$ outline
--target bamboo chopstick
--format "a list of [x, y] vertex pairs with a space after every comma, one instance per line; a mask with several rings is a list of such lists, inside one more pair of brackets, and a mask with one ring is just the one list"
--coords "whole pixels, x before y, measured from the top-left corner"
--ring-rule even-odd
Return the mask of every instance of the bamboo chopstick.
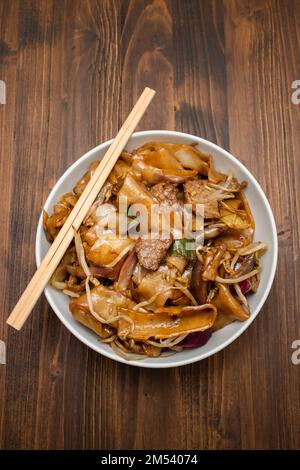
[[77, 230], [80, 226], [95, 199], [110, 173], [118, 158], [147, 108], [155, 94], [155, 91], [146, 87], [125, 121], [111, 145], [103, 157], [90, 180], [54, 241], [44, 258], [40, 266], [33, 276], [7, 320], [8, 324], [18, 330], [20, 330], [24, 324], [34, 306], [70, 244], [73, 238], [73, 227]]

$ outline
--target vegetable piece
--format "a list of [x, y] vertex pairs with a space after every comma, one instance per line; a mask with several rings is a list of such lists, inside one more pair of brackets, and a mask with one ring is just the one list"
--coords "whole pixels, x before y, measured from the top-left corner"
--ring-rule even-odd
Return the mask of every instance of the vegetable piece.
[[185, 197], [184, 192], [182, 191], [178, 191], [177, 196], [176, 196], [179, 201], [184, 201]]
[[238, 260], [234, 267], [235, 275], [235, 277], [238, 277], [247, 274], [253, 270], [255, 266], [255, 258], [253, 255], [249, 255], [242, 258]]
[[248, 293], [252, 290], [251, 281], [250, 283], [249, 279], [247, 279], [239, 283], [240, 288], [243, 295], [247, 294]]
[[172, 338], [160, 339], [156, 341], [154, 340], [147, 340], [147, 344], [155, 345], [156, 347], [163, 348], [175, 348], [173, 347], [177, 345], [188, 335], [186, 334], [182, 334]]
[[135, 212], [132, 209], [132, 205], [129, 205], [127, 211], [127, 216], [131, 218], [135, 218], [136, 216]]
[[220, 212], [220, 220], [224, 223], [229, 227], [233, 229], [239, 230], [248, 228], [249, 226], [248, 222], [240, 215], [236, 213], [233, 213], [225, 209], [221, 209]]
[[193, 244], [194, 246], [194, 240], [182, 239], [178, 239], [180, 240], [174, 240], [174, 241], [169, 251], [170, 256], [171, 255], [180, 255], [190, 260], [196, 260], [196, 254]]
[[179, 346], [181, 346], [184, 348], [195, 348], [200, 347], [206, 344], [212, 335], [212, 328], [205, 329], [207, 330], [191, 333], [180, 343], [179, 342]]
[[73, 226], [75, 247], [78, 260], [79, 263], [81, 267], [86, 275], [86, 277], [92, 280], [92, 282], [96, 282], [97, 285], [98, 281], [94, 281], [92, 278], [92, 275], [88, 264], [85, 258], [85, 253], [84, 248], [81, 237], [81, 236], [78, 230], [77, 232]]
[[[107, 278], [114, 281], [118, 279], [119, 272], [121, 267], [121, 263], [119, 263], [115, 266], [110, 268], [109, 267], [91, 266], [89, 268], [92, 276], [97, 279], [103, 278]], [[85, 279], [86, 275], [81, 267], [82, 266], [72, 266], [68, 265], [67, 268], [68, 273], [73, 275], [81, 279]]]
[[138, 262], [137, 257], [134, 251], [132, 251], [127, 257], [123, 263], [120, 271], [118, 281], [115, 286], [115, 288], [119, 291], [125, 290], [128, 289], [131, 277], [137, 263]]

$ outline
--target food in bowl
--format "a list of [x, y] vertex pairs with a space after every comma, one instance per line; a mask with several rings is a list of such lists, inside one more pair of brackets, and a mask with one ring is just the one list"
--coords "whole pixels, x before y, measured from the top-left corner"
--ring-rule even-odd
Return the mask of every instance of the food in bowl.
[[[192, 145], [163, 142], [148, 142], [132, 152], [123, 152], [80, 228], [74, 234], [74, 240], [51, 279], [51, 285], [70, 296], [70, 311], [75, 319], [92, 330], [117, 353], [127, 359], [139, 359], [203, 346], [215, 331], [234, 321], [244, 322], [251, 314], [247, 297], [257, 291], [260, 279], [260, 258], [267, 248], [265, 243], [253, 241], [255, 225], [244, 191], [247, 182], [239, 182], [231, 172], [225, 174], [215, 170], [213, 157], [205, 154]], [[98, 162], [94, 162], [72, 191], [61, 196], [50, 216], [44, 211], [44, 229], [49, 241], [53, 241], [89, 180]], [[190, 225], [182, 236], [181, 224], [187, 218]]]

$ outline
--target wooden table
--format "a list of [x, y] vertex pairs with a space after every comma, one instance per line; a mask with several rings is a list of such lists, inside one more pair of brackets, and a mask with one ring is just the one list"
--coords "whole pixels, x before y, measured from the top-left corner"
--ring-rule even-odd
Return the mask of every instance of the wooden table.
[[[222, 0], [211, 1], [177, 0], [33, 1], [0, 0], [0, 79], [6, 82], [6, 105], [0, 105], [0, 225], [1, 229], [0, 338], [7, 343], [7, 365], [0, 365], [0, 447], [8, 449], [180, 449], [293, 449], [300, 446], [299, 419], [300, 366], [291, 362], [293, 340], [300, 339], [299, 254], [300, 106], [291, 102], [293, 80], [300, 80], [300, 0], [282, 0]], [[272, 291], [259, 317], [245, 334], [222, 352], [200, 363], [172, 370], [146, 370], [118, 364], [88, 349], [65, 329], [42, 297], [22, 332], [16, 332], [5, 325], [6, 318], [35, 269], [34, 248], [36, 227], [41, 208], [52, 186], [69, 165], [89, 149], [114, 135], [145, 84], [155, 88], [158, 94], [139, 129], [173, 129], [193, 133], [217, 143], [235, 154], [255, 175], [268, 196], [277, 221], [280, 251], [277, 275]]]

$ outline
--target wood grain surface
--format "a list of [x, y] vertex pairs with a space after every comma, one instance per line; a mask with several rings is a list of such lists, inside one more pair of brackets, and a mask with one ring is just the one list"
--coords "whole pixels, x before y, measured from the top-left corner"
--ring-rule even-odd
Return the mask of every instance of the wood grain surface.
[[[7, 365], [0, 365], [0, 448], [5, 449], [293, 449], [300, 447], [300, 367], [291, 362], [293, 340], [300, 339], [299, 258], [300, 105], [291, 104], [292, 82], [300, 78], [300, 0], [98, 0], [0, 0], [0, 79], [6, 82], [6, 105], [0, 105], [0, 244], [1, 250], [0, 281], [0, 338], [7, 344]], [[35, 269], [34, 248], [36, 227], [41, 208], [52, 186], [69, 165], [89, 149], [114, 136], [145, 84], [157, 90], [158, 95], [140, 125], [140, 129], [173, 129], [197, 134], [230, 150], [253, 172], [268, 196], [276, 218], [279, 237], [279, 264], [273, 289], [259, 317], [241, 337], [222, 352], [200, 363], [176, 369], [146, 370], [116, 363], [88, 349], [65, 329], [42, 297], [22, 332], [16, 332], [6, 326], [5, 320]]]

